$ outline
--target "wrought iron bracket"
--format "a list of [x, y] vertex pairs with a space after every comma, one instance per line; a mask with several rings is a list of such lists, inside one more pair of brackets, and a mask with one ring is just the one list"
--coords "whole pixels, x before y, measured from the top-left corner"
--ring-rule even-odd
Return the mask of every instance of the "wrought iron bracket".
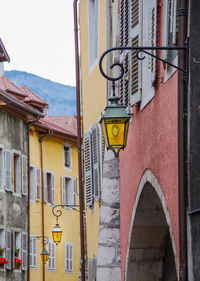
[[[79, 212], [80, 211], [75, 208], [80, 206], [78, 205], [62, 204], [57, 204], [59, 205], [55, 205], [52, 209], [52, 213], [55, 217], [56, 216], [57, 221], [59, 216], [60, 217], [62, 214], [62, 209], [61, 211], [60, 207], [68, 207], [68, 208]], [[60, 209], [57, 209], [58, 208]]]
[[[143, 60], [147, 57], [145, 55], [141, 56], [142, 53], [152, 57], [180, 71], [184, 72], [187, 77], [188, 73], [188, 61], [187, 63], [188, 57], [189, 43], [189, 39], [187, 39], [186, 44], [185, 46], [178, 46], [168, 47], [156, 46], [152, 47], [144, 46], [128, 46], [114, 47], [107, 50], [101, 55], [99, 62], [99, 68], [102, 75], [108, 80], [112, 81], [113, 85], [113, 91], [115, 87], [115, 81], [119, 80], [123, 77], [124, 73], [124, 67], [122, 63], [118, 62], [113, 63], [110, 67], [110, 69], [112, 69], [117, 66], [120, 68], [120, 75], [116, 77], [111, 77], [107, 75], [104, 71], [102, 66], [104, 57], [110, 53], [116, 51], [126, 51], [124, 50], [131, 51], [136, 51], [136, 58], [139, 60]], [[168, 50], [185, 51], [186, 53], [186, 68], [184, 69], [165, 60], [150, 52], [151, 51], [157, 51], [159, 50]]]
[[43, 239], [44, 246], [45, 244], [46, 246], [49, 242], [49, 238], [46, 236], [38, 236], [34, 237], [29, 237], [30, 240], [28, 241], [32, 241], [37, 239], [38, 241], [40, 238]]

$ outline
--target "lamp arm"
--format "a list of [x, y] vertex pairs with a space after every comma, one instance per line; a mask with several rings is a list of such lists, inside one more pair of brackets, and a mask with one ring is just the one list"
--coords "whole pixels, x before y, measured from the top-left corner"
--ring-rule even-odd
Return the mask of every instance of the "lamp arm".
[[171, 63], [166, 60], [164, 60], [161, 58], [147, 51], [158, 50], [174, 50], [179, 51], [181, 50], [188, 51], [188, 44], [185, 45], [187, 46], [180, 46], [174, 47], [176, 46], [169, 47], [153, 46], [155, 47], [141, 46], [130, 46], [114, 47], [107, 50], [101, 55], [99, 62], [99, 68], [101, 73], [106, 79], [114, 82], [122, 78], [124, 74], [124, 67], [122, 63], [116, 62], [110, 66], [111, 69], [115, 67], [116, 66], [120, 67], [120, 75], [116, 77], [111, 77], [106, 74], [103, 69], [103, 60], [105, 56], [111, 52], [118, 51], [125, 51], [123, 50], [132, 51], [136, 50], [136, 54], [135, 55], [138, 60], [142, 60], [145, 59], [145, 56], [141, 57], [139, 57], [139, 53], [143, 52], [144, 53], [155, 58], [156, 59], [161, 61], [167, 64], [168, 65], [173, 67], [180, 71], [181, 71], [187, 74], [187, 69], [183, 69]]
[[55, 217], [56, 215], [57, 220], [62, 214], [62, 210], [61, 209], [57, 209], [55, 208], [64, 207], [68, 207], [73, 209], [74, 210], [79, 211], [74, 208], [79, 207], [79, 205], [62, 204], [57, 204], [59, 205], [55, 205], [52, 209], [52, 213]]
[[39, 240], [41, 237], [43, 240], [44, 245], [47, 245], [49, 242], [49, 238], [46, 236], [35, 236], [37, 237], [32, 237], [28, 238], [31, 240], [29, 241], [37, 240], [35, 239]]

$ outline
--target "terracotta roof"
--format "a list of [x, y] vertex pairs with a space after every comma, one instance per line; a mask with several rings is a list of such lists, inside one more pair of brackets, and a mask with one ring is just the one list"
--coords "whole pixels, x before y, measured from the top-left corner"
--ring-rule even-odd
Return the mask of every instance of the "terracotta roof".
[[4, 76], [0, 77], [0, 88], [3, 89], [3, 90], [13, 94], [22, 99], [26, 99], [24, 98], [27, 97], [27, 94], [26, 94], [18, 87], [7, 78], [6, 75], [2, 75]]
[[0, 37], [0, 62], [2, 62], [6, 61], [10, 62], [10, 59], [8, 54]]
[[76, 117], [70, 116], [45, 116], [45, 117], [39, 120], [38, 125], [44, 128], [46, 128], [55, 132], [70, 136], [75, 137], [77, 137], [76, 126], [77, 126], [77, 122], [75, 118]]
[[24, 101], [27, 103], [36, 103], [44, 107], [45, 106], [49, 104], [44, 100], [41, 98], [36, 94], [29, 89], [28, 86], [24, 85], [26, 86], [21, 87], [20, 90], [26, 95], [27, 95]]
[[30, 117], [30, 115], [32, 116], [39, 117], [39, 118], [44, 116], [42, 113], [30, 106], [26, 104], [22, 101], [13, 95], [7, 92], [2, 89], [0, 89], [0, 108], [7, 110], [8, 109], [12, 109], [10, 110], [14, 113], [15, 110], [18, 110], [19, 113]]

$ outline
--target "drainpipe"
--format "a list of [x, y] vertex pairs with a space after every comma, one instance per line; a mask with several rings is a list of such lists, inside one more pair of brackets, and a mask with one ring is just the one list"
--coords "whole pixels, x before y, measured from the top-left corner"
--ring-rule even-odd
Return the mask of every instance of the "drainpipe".
[[[178, 177], [179, 199], [179, 240], [180, 258], [179, 281], [187, 281], [187, 216], [186, 212], [187, 204], [187, 83], [187, 78], [180, 70], [178, 73]], [[178, 25], [179, 29], [178, 36], [178, 46], [186, 46], [187, 30], [187, 0], [178, 0]], [[185, 69], [188, 57], [184, 52], [180, 52], [178, 60], [178, 67]]]
[[79, 184], [79, 194], [80, 216], [80, 235], [81, 257], [81, 281], [85, 281], [85, 258], [84, 239], [84, 193], [82, 181], [82, 171], [81, 150], [81, 146], [82, 142], [81, 133], [81, 126], [80, 105], [80, 83], [79, 76], [80, 78], [79, 67], [79, 45], [78, 38], [79, 40], [78, 31], [78, 23], [77, 8], [78, 0], [74, 0], [73, 4], [74, 12], [74, 28], [75, 50], [75, 56], [76, 78], [76, 94], [77, 116], [77, 136], [78, 158], [78, 164], [79, 180], [78, 178]]
[[[42, 198], [41, 197], [42, 205], [42, 234], [43, 238], [45, 236], [44, 225], [44, 180], [43, 173], [44, 175], [43, 160], [43, 139], [48, 136], [51, 136], [52, 134], [52, 132], [50, 131], [46, 134], [44, 134], [39, 137], [40, 147], [40, 157], [41, 173], [41, 188], [42, 194], [41, 192]], [[43, 262], [43, 279], [41, 280], [45, 281], [45, 265]], [[42, 248], [44, 251], [45, 246], [44, 239], [42, 239]]]
[[30, 246], [30, 142], [29, 129], [29, 125], [34, 124], [36, 122], [38, 122], [39, 118], [36, 118], [36, 119], [30, 122], [27, 122], [27, 162], [28, 180], [28, 196], [27, 201], [28, 199], [27, 208], [28, 217], [27, 228], [28, 229], [27, 232], [28, 239], [27, 250], [27, 281], [30, 281], [30, 264], [29, 260]]

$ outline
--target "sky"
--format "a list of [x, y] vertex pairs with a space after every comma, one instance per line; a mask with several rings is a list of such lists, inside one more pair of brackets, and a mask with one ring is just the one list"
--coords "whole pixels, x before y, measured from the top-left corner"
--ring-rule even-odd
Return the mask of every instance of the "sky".
[[10, 63], [5, 63], [4, 66], [5, 70], [16, 70], [25, 71], [52, 80], [52, 81], [74, 86], [75, 84], [75, 69], [74, 46], [74, 33], [73, 10], [73, 0], [3, 0], [1, 3], [0, 30], [0, 36], [11, 60]]

